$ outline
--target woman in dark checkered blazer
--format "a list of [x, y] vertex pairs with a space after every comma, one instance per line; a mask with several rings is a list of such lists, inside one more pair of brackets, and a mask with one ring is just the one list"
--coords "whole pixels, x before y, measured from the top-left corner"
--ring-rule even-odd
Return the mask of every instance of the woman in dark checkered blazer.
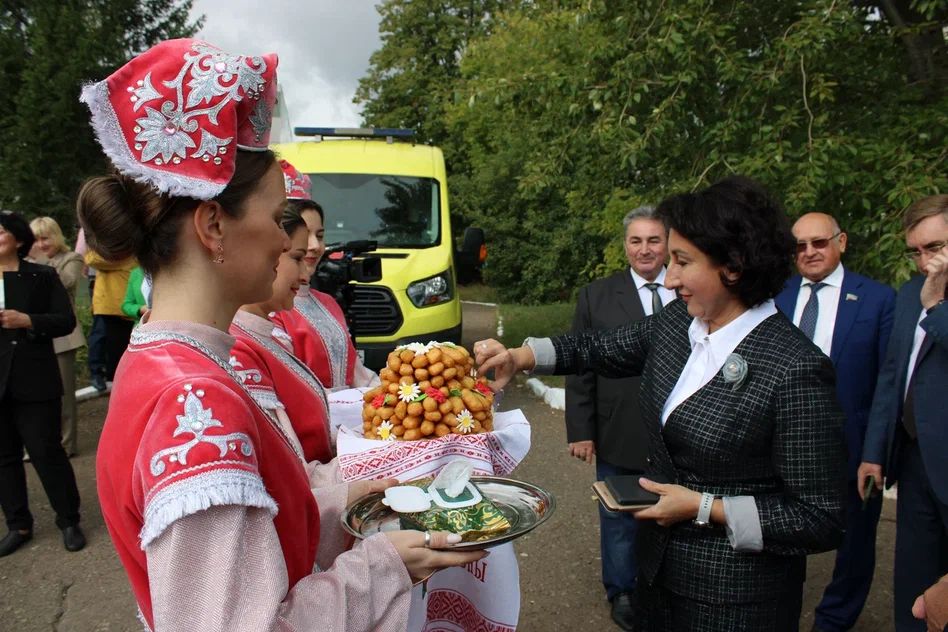
[[836, 402], [833, 366], [814, 344], [775, 309], [772, 301], [790, 274], [794, 245], [786, 215], [760, 185], [746, 178], [732, 177], [696, 193], [673, 196], [656, 210], [669, 229], [670, 262], [665, 283], [681, 297], [650, 318], [609, 331], [593, 331], [547, 339], [528, 339], [524, 347], [508, 350], [495, 340], [478, 342], [474, 348], [482, 372], [495, 370], [495, 387], [501, 387], [519, 370], [568, 374], [591, 370], [607, 377], [642, 376], [641, 411], [649, 433], [649, 467], [675, 484], [641, 483], [662, 497], [656, 505], [640, 512], [638, 610], [641, 630], [695, 631], [798, 630], [806, 555], [836, 548], [843, 534], [844, 452], [843, 415]]

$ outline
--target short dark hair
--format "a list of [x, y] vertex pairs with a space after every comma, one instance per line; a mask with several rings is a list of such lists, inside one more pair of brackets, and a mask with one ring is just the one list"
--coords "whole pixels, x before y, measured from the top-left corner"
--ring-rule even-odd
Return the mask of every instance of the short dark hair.
[[691, 242], [714, 262], [739, 275], [736, 281], [730, 281], [722, 271], [722, 282], [746, 306], [753, 307], [775, 296], [780, 292], [791, 273], [795, 250], [795, 240], [792, 234], [789, 221], [781, 205], [760, 183], [743, 176], [731, 176], [695, 193], [675, 195], [661, 202], [656, 213], [669, 229], [675, 231]]
[[0, 214], [0, 225], [3, 229], [12, 234], [15, 240], [21, 244], [17, 249], [17, 254], [20, 259], [25, 258], [30, 251], [35, 241], [35, 237], [29, 225], [23, 216], [18, 213], [11, 211], [2, 211]]
[[308, 210], [313, 210], [319, 215], [321, 222], [325, 223], [324, 211], [320, 204], [313, 200], [307, 200], [293, 199], [288, 201], [288, 206], [293, 208], [298, 213], [302, 216], [302, 213]]

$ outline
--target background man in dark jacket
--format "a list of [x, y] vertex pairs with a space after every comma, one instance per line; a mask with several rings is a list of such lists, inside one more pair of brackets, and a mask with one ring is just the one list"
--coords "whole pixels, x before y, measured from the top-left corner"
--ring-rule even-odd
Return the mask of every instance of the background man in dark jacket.
[[870, 409], [879, 371], [884, 360], [893, 321], [895, 294], [893, 289], [844, 268], [840, 260], [847, 245], [847, 235], [832, 216], [822, 213], [806, 213], [792, 227], [797, 243], [796, 265], [800, 273], [791, 278], [775, 300], [777, 307], [796, 325], [832, 360], [837, 376], [836, 393], [846, 417], [844, 429], [849, 455], [847, 470], [847, 525], [845, 538], [837, 553], [833, 577], [816, 609], [813, 630], [833, 632], [848, 630], [854, 626], [863, 608], [871, 586], [875, 564], [876, 530], [882, 506], [882, 495], [872, 498], [864, 507], [856, 486], [856, 475]]
[[907, 255], [914, 260], [920, 273], [901, 286], [897, 297], [892, 335], [872, 406], [858, 474], [860, 492], [869, 476], [874, 476], [877, 488], [881, 489], [883, 474], [887, 486], [898, 482], [898, 491], [894, 594], [896, 629], [900, 632], [926, 629], [926, 624], [913, 618], [912, 608], [917, 597], [948, 572], [948, 417], [945, 406], [948, 383], [948, 208], [948, 195], [936, 195], [917, 201], [905, 213]]
[[[566, 412], [567, 436], [571, 455], [591, 463], [595, 458], [597, 481], [613, 475], [645, 472], [649, 437], [639, 417], [639, 378], [608, 379], [587, 373], [566, 378]], [[655, 218], [651, 207], [641, 207], [628, 213], [623, 221], [625, 228], [625, 249], [630, 268], [591, 283], [580, 290], [573, 325], [573, 332], [595, 329], [608, 329], [644, 318], [674, 299], [676, 293], [664, 287], [667, 236], [664, 224]], [[634, 552], [636, 521], [630, 514], [610, 513], [600, 506], [602, 577], [607, 596], [612, 604], [612, 617], [622, 629], [632, 629], [634, 617], [632, 597], [638, 570]]]

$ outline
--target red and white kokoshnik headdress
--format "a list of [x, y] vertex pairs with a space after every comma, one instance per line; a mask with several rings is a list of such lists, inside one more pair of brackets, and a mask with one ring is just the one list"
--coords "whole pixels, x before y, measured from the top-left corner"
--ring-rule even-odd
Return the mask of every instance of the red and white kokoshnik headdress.
[[268, 147], [272, 114], [276, 98], [277, 55], [249, 56], [231, 55], [205, 42], [190, 39], [164, 41], [134, 58], [102, 82], [84, 86], [80, 99], [91, 109], [94, 131], [106, 154], [120, 172], [170, 195], [209, 200], [222, 192], [234, 175], [236, 149], [262, 151]]
[[299, 172], [292, 164], [285, 160], [280, 160], [280, 165], [283, 171], [284, 177], [286, 196], [288, 200], [311, 200], [313, 195], [311, 193], [312, 185], [310, 177], [306, 174]]

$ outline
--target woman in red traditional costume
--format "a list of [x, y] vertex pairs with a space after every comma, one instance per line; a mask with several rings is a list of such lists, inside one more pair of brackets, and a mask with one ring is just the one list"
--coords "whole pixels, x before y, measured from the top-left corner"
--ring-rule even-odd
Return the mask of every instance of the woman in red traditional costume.
[[295, 355], [305, 363], [328, 389], [337, 390], [352, 387], [377, 386], [380, 382], [378, 375], [363, 365], [357, 354], [342, 310], [333, 297], [311, 287], [308, 283], [325, 251], [324, 235], [324, 212], [321, 206], [311, 199], [311, 180], [285, 160], [281, 162], [289, 204], [297, 210], [305, 222], [309, 235], [307, 251], [304, 261], [307, 267], [306, 279], [295, 299], [292, 310], [278, 312], [271, 319], [291, 336]]
[[[281, 255], [271, 297], [265, 302], [241, 306], [234, 318], [229, 331], [237, 339], [231, 357], [231, 363], [258, 404], [276, 418], [289, 426], [299, 441], [306, 462], [330, 463], [334, 455], [330, 433], [329, 409], [325, 391], [320, 381], [306, 365], [294, 355], [290, 336], [278, 325], [268, 319], [269, 315], [293, 309], [294, 298], [305, 280], [305, 265], [303, 259], [306, 255], [308, 234], [306, 224], [295, 209], [288, 205], [283, 212], [282, 225], [290, 240], [290, 249]], [[330, 479], [319, 477], [311, 481], [321, 486], [330, 481], [336, 482], [337, 468], [333, 467]], [[319, 498], [321, 509], [325, 503]]]
[[[97, 483], [104, 519], [132, 586], [145, 625], [152, 630], [398, 630], [406, 626], [411, 582], [437, 569], [472, 562], [478, 555], [430, 550], [425, 533], [399, 532], [375, 535], [343, 553], [337, 525], [321, 516], [297, 442], [254, 401], [228, 361], [234, 340], [226, 331], [240, 305], [259, 302], [269, 296], [279, 257], [289, 244], [280, 224], [285, 198], [282, 175], [273, 154], [266, 149], [275, 94], [276, 55], [236, 57], [198, 40], [172, 40], [146, 51], [102, 82], [84, 87], [81, 99], [90, 106], [96, 136], [116, 169], [111, 175], [91, 179], [81, 189], [76, 209], [92, 247], [111, 260], [134, 255], [153, 279], [153, 310], [149, 322], [138, 328], [118, 368], [108, 415], [99, 444]], [[445, 546], [457, 538], [432, 532], [430, 547]], [[352, 484], [349, 496], [369, 489]]]

